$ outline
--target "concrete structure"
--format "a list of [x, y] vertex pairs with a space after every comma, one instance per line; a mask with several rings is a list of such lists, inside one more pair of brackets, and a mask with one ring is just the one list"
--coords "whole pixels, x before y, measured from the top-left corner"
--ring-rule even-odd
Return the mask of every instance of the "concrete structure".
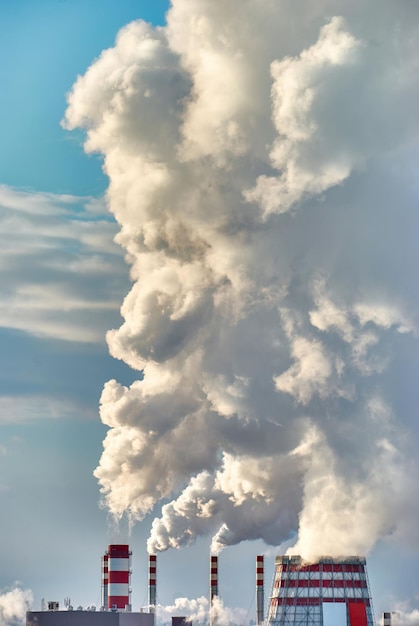
[[300, 557], [278, 556], [276, 560], [275, 573], [269, 609], [268, 626], [295, 626], [300, 623], [306, 626], [374, 626], [372, 605], [367, 576], [365, 559], [361, 557], [354, 557], [342, 559], [323, 558], [315, 563], [305, 564]]
[[26, 626], [153, 626], [154, 620], [154, 615], [147, 613], [130, 613], [115, 611], [80, 611], [47, 611], [27, 612], [26, 617]]
[[259, 626], [264, 623], [264, 556], [260, 555], [256, 557], [256, 625]]

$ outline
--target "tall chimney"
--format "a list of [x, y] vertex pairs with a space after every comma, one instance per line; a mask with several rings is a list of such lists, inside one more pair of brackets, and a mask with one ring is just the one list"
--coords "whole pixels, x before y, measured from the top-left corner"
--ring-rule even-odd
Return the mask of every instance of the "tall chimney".
[[257, 626], [263, 625], [264, 621], [264, 556], [259, 554], [256, 558], [256, 622]]
[[117, 545], [113, 544], [108, 546], [108, 609], [121, 609], [130, 610], [130, 553], [128, 545]]
[[217, 621], [216, 608], [214, 608], [213, 602], [216, 597], [218, 597], [218, 556], [212, 556], [211, 554], [210, 559], [210, 626], [217, 626]]
[[148, 559], [149, 563], [148, 576], [148, 598], [149, 612], [155, 614], [156, 600], [156, 593], [157, 559], [156, 555], [150, 554]]
[[218, 556], [211, 556], [210, 559], [210, 604], [213, 601], [214, 597], [218, 596]]
[[106, 610], [108, 607], [108, 553], [106, 552], [102, 557], [101, 561], [102, 565], [101, 591], [101, 604]]

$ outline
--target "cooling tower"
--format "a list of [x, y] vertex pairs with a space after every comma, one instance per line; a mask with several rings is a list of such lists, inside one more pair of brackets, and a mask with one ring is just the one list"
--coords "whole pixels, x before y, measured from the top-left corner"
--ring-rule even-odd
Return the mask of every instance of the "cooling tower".
[[113, 544], [108, 546], [108, 608], [113, 609], [124, 609], [130, 606], [130, 551], [128, 545], [117, 545]]
[[324, 558], [312, 564], [307, 564], [299, 557], [280, 556], [276, 558], [275, 572], [269, 610], [268, 621], [269, 626], [296, 626], [302, 624], [313, 626], [374, 626], [372, 606], [367, 576], [365, 559], [360, 557], [341, 559]]

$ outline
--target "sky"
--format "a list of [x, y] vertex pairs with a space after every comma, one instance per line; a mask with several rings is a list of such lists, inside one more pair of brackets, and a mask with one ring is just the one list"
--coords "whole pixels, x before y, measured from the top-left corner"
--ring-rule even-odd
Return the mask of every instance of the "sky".
[[0, 574], [0, 624], [11, 624], [29, 602], [36, 610], [42, 598], [86, 606], [100, 604], [100, 557], [109, 543], [129, 542], [133, 552], [133, 609], [146, 604], [147, 550], [158, 553], [158, 600], [163, 621], [172, 611], [198, 613], [207, 607], [209, 552], [220, 553], [220, 588], [226, 622], [254, 618], [254, 556], [266, 554], [266, 596], [269, 592], [275, 555], [291, 551], [309, 560], [324, 555], [366, 554], [375, 611], [399, 609], [409, 625], [418, 622], [418, 420], [418, 183], [419, 6], [412, 0], [318, 0], [244, 0], [238, 13], [236, 0], [143, 0], [18, 0], [0, 3], [0, 277], [0, 532], [2, 551]]

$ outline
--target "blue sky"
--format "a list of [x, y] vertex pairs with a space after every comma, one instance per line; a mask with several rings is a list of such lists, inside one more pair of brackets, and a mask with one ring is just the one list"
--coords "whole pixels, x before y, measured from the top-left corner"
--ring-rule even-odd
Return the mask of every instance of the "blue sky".
[[[413, 28], [416, 9], [403, 0], [397, 10], [386, 0], [384, 11], [340, 0], [338, 10], [327, 0], [304, 12], [306, 0], [298, 0], [295, 10], [282, 1], [270, 21], [246, 1], [247, 10], [237, 17], [230, 1], [216, 11], [211, 3], [176, 0], [168, 41], [158, 28], [126, 30], [123, 42], [98, 61], [123, 26], [138, 18], [163, 27], [169, 3], [162, 0], [0, 0], [0, 278], [0, 535], [2, 539], [1, 593], [17, 584], [33, 592], [37, 609], [42, 598], [91, 605], [100, 602], [100, 557], [109, 542], [130, 542], [133, 552], [133, 608], [146, 603], [146, 544], [154, 517], [153, 540], [181, 546], [196, 538], [196, 544], [159, 554], [158, 601], [167, 606], [179, 596], [207, 596], [210, 537], [221, 527], [220, 584], [225, 603], [254, 616], [254, 555], [267, 552], [266, 596], [270, 587], [275, 549], [261, 540], [292, 543], [298, 513], [302, 512], [299, 549], [306, 551], [316, 504], [309, 496], [324, 458], [337, 470], [330, 480], [331, 492], [355, 493], [364, 479], [366, 509], [355, 509], [365, 528], [350, 546], [375, 547], [367, 563], [377, 612], [397, 606], [411, 612], [417, 605], [418, 554], [408, 548], [417, 536], [412, 524], [418, 472], [409, 443], [418, 441], [416, 418], [418, 356], [417, 341], [417, 163], [418, 131], [413, 70], [418, 53]], [[114, 513], [128, 497], [130, 514], [145, 514], [129, 535], [126, 520], [117, 532], [101, 507], [95, 469]], [[125, 491], [121, 486], [125, 434], [130, 427], [149, 440], [146, 472], [139, 457], [130, 449]], [[182, 524], [198, 501], [204, 508], [216, 505], [208, 525], [201, 527], [202, 512], [190, 517], [186, 535]], [[109, 387], [100, 421], [99, 402], [104, 384], [113, 378], [126, 387]], [[99, 463], [108, 426], [117, 436]], [[312, 445], [310, 470], [302, 474], [304, 450]], [[400, 28], [386, 36], [394, 11]], [[120, 315], [120, 305], [134, 282], [133, 294]], [[399, 511], [383, 514], [387, 497]], [[122, 227], [121, 247], [112, 241], [119, 230], [114, 215]], [[183, 432], [179, 414], [193, 416]], [[131, 282], [124, 254], [128, 251], [133, 270]], [[286, 471], [273, 446], [288, 458]], [[95, 153], [83, 152], [86, 135]], [[331, 530], [338, 506], [330, 506]], [[263, 508], [271, 497], [281, 505]], [[168, 435], [166, 418], [176, 424]], [[372, 43], [379, 40], [381, 57]]]

